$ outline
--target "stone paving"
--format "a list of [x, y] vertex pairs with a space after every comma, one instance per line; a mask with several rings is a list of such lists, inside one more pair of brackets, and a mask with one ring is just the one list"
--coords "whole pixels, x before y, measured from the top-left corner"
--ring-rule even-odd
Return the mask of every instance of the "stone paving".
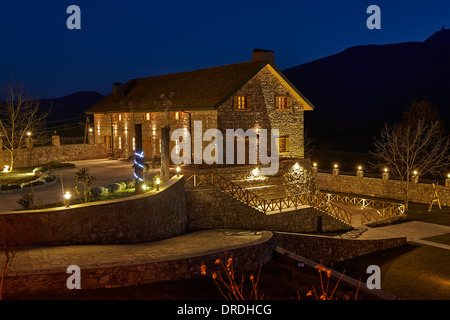
[[[229, 250], [240, 247], [248, 246], [262, 239], [262, 232], [258, 231], [228, 230], [206, 230], [186, 234], [176, 237], [155, 242], [138, 244], [104, 245], [87, 245], [65, 246], [46, 247], [32, 248], [18, 253], [15, 258], [8, 274], [12, 276], [16, 275], [64, 272], [69, 265], [78, 265], [81, 269], [86, 268], [111, 267], [127, 265], [136, 265], [146, 263], [172, 260], [199, 256]], [[4, 257], [0, 257], [1, 264]]]

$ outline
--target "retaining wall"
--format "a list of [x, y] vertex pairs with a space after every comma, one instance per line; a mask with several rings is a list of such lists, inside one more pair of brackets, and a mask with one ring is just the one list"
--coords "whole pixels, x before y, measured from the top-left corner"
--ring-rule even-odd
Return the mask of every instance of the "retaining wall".
[[406, 237], [371, 240], [357, 240], [334, 238], [319, 236], [313, 236], [276, 232], [275, 231], [274, 236], [277, 246], [322, 264], [327, 265], [359, 256], [399, 246], [406, 244]]
[[40, 210], [18, 211], [4, 213], [0, 214], [0, 223], [5, 219], [23, 219], [26, 228], [33, 234], [34, 244], [45, 245], [101, 244], [136, 243], [160, 240], [181, 234], [186, 230], [187, 220], [184, 187], [184, 176], [171, 178], [167, 183], [160, 187], [160, 191], [151, 191], [143, 194], [121, 199], [102, 201], [92, 203], [73, 205], [69, 208], [61, 207]]
[[[48, 163], [54, 161], [62, 162], [93, 159], [99, 159], [107, 157], [108, 151], [104, 144], [68, 144], [70, 145], [49, 146], [26, 148], [19, 150], [15, 160], [14, 167], [22, 167], [35, 166]], [[10, 153], [6, 150], [0, 150], [0, 169], [5, 165], [9, 165], [10, 161]]]

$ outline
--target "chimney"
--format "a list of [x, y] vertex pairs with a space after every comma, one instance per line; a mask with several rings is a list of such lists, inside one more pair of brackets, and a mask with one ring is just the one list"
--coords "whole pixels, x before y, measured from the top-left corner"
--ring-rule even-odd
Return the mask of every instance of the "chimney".
[[115, 101], [122, 99], [124, 96], [123, 84], [121, 83], [113, 83], [113, 96]]
[[258, 49], [256, 47], [253, 51], [253, 61], [268, 59], [271, 64], [275, 65], [274, 58], [275, 60], [275, 55], [273, 50]]

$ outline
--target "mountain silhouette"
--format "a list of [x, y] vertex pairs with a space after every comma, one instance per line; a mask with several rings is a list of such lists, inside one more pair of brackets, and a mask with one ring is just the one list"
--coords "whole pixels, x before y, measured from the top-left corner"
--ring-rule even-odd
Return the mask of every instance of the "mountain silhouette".
[[[85, 111], [105, 97], [105, 96], [97, 92], [89, 91], [81, 91], [61, 97], [44, 99], [39, 99], [41, 110], [45, 111], [50, 110], [48, 117], [46, 119], [46, 131], [51, 134], [55, 133], [63, 137], [79, 137], [84, 135], [86, 128], [82, 123], [86, 122], [86, 116]], [[93, 121], [92, 114], [89, 118], [91, 124]]]
[[443, 28], [422, 42], [411, 42], [381, 45], [368, 45], [351, 47], [340, 53], [287, 69], [282, 71], [290, 80], [316, 107], [314, 111], [305, 112], [305, 127], [315, 142], [316, 149], [364, 152], [373, 149], [374, 136], [378, 136], [385, 122], [394, 122], [399, 121], [411, 100], [417, 98], [426, 98], [438, 111], [444, 121], [450, 118], [449, 108], [450, 104], [450, 30]]
[[82, 91], [74, 93], [65, 96], [56, 98], [40, 99], [40, 107], [44, 110], [50, 109], [50, 114], [46, 120], [52, 122], [61, 121], [68, 121], [74, 118], [86, 117], [85, 111], [99, 101], [105, 97], [105, 96], [97, 92], [89, 91]]

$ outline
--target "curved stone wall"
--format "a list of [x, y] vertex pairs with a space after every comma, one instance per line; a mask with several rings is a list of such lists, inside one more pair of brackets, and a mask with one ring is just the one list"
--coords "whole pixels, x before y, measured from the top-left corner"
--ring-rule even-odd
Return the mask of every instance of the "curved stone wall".
[[149, 242], [169, 238], [181, 234], [186, 231], [187, 221], [184, 185], [184, 176], [171, 178], [167, 183], [160, 187], [160, 191], [151, 191], [143, 194], [121, 199], [102, 201], [93, 203], [73, 205], [69, 208], [61, 207], [37, 210], [10, 212], [0, 214], [0, 223], [6, 219], [21, 219], [27, 230], [32, 233], [35, 245], [63, 245], [86, 244], [111, 244]]

